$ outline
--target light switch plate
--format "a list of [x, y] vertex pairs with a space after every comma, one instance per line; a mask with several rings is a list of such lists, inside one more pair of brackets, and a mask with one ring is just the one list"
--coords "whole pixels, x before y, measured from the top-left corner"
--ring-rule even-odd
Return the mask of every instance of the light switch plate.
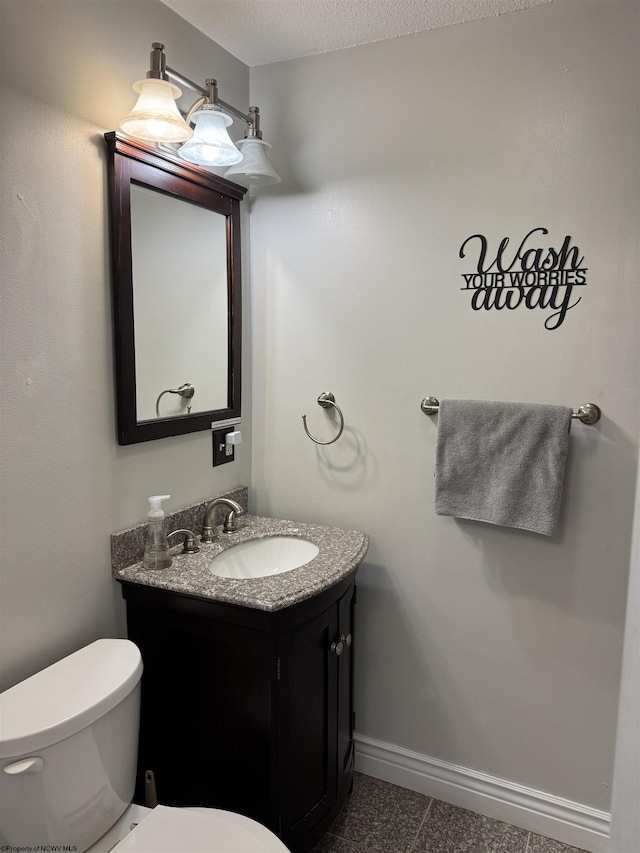
[[225, 440], [226, 434], [232, 430], [228, 427], [212, 431], [213, 439], [213, 467], [230, 462], [234, 461], [235, 455], [234, 445], [230, 445], [231, 449], [231, 454], [227, 456], [227, 446]]

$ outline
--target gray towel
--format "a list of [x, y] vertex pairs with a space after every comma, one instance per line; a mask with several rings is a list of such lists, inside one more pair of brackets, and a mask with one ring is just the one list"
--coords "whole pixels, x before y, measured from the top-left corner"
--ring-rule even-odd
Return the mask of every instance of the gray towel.
[[553, 535], [559, 512], [572, 411], [567, 407], [550, 405], [466, 400], [444, 400], [440, 402], [436, 454], [436, 513], [524, 529], [546, 535]]

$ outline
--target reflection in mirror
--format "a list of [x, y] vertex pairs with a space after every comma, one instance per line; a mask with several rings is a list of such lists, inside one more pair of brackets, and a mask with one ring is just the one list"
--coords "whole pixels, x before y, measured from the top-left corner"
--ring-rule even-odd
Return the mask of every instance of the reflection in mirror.
[[238, 204], [247, 190], [198, 167], [118, 133], [108, 133], [110, 209], [118, 424], [119, 444], [128, 444], [211, 428], [211, 423], [240, 418], [241, 364], [240, 213]]
[[[135, 184], [131, 188], [131, 219], [134, 321], [136, 349], [135, 369], [137, 420], [141, 421], [165, 417], [225, 408], [227, 396], [228, 356], [227, 311], [226, 217], [193, 204]], [[188, 381], [195, 390], [191, 397], [170, 393], [157, 400], [167, 389], [177, 389]]]

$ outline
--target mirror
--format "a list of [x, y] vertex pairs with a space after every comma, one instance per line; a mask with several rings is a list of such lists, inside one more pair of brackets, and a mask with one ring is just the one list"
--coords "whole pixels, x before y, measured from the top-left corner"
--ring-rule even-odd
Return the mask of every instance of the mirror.
[[119, 443], [124, 445], [211, 428], [212, 423], [240, 418], [241, 310], [239, 204], [246, 189], [141, 142], [113, 132], [105, 135], [108, 153], [117, 402]]

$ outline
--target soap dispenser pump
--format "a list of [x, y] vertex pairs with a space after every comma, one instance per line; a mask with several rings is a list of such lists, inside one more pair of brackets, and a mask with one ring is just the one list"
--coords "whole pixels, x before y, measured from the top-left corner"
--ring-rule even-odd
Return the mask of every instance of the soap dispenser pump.
[[171, 566], [172, 560], [167, 539], [165, 525], [165, 514], [161, 507], [161, 502], [170, 498], [170, 494], [162, 496], [153, 496], [149, 497], [150, 508], [149, 512], [143, 560], [143, 568], [151, 570], [165, 569]]

